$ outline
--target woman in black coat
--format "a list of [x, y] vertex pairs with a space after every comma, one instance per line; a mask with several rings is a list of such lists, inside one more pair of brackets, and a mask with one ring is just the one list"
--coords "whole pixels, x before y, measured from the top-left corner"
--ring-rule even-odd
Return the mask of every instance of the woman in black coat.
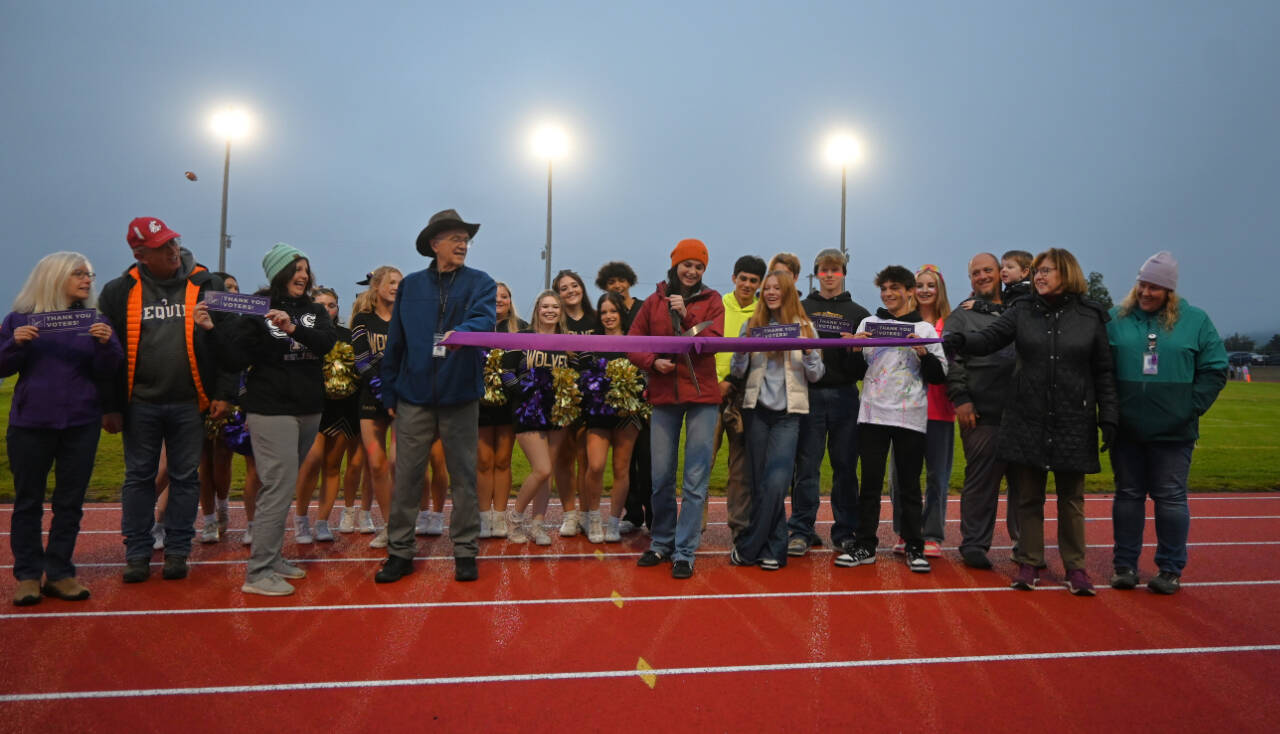
[[1019, 568], [1012, 587], [1029, 591], [1036, 585], [1044, 560], [1043, 508], [1048, 471], [1054, 473], [1058, 496], [1058, 539], [1068, 587], [1074, 595], [1093, 596], [1093, 587], [1084, 569], [1085, 541], [1083, 499], [1084, 475], [1100, 472], [1098, 432], [1102, 432], [1102, 450], [1106, 450], [1118, 425], [1118, 404], [1106, 324], [1108, 317], [1105, 308], [1082, 297], [1088, 286], [1076, 258], [1067, 250], [1052, 248], [1038, 255], [1033, 262], [1034, 297], [1018, 300], [1001, 318], [980, 332], [946, 334], [947, 347], [964, 355], [987, 355], [1013, 342], [1019, 358], [1013, 388], [1004, 412], [998, 440], [997, 458], [1009, 464], [1010, 478], [1018, 485], [1017, 515], [1021, 532], [1013, 554]]

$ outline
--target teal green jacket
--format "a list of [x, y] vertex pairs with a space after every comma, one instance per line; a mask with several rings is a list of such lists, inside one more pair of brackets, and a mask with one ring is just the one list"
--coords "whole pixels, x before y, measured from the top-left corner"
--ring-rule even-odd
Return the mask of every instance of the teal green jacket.
[[[1199, 438], [1198, 420], [1210, 407], [1226, 383], [1227, 353], [1218, 332], [1205, 312], [1181, 300], [1179, 318], [1170, 332], [1162, 328], [1161, 313], [1148, 314], [1137, 308], [1122, 318], [1118, 307], [1111, 309], [1107, 330], [1113, 356], [1120, 406], [1120, 432], [1128, 439], [1141, 442], [1164, 441], [1191, 441]], [[1148, 334], [1156, 333], [1157, 375], [1143, 374], [1144, 355], [1148, 350]]]

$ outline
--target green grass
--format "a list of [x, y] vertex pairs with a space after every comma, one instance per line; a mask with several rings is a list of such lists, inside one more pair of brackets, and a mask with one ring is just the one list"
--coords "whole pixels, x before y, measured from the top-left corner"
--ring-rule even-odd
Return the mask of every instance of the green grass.
[[[1280, 489], [1280, 383], [1232, 383], [1228, 384], [1211, 411], [1201, 421], [1201, 437], [1192, 465], [1189, 485], [1195, 491], [1248, 491]], [[124, 472], [121, 437], [103, 433], [88, 494], [90, 501], [116, 501]], [[1087, 477], [1086, 490], [1092, 492], [1110, 492], [1113, 488], [1108, 456], [1103, 455], [1103, 473]], [[6, 450], [0, 457], [0, 500], [13, 500], [13, 483]], [[713, 495], [722, 493], [726, 482], [726, 453], [723, 449], [711, 472], [710, 484]], [[6, 430], [14, 381], [8, 378], [0, 389], [0, 422]], [[964, 459], [958, 439], [950, 487], [958, 491], [963, 481]], [[527, 462], [517, 447], [513, 461], [514, 484], [517, 488], [528, 471]], [[233, 464], [233, 495], [238, 496], [238, 488], [243, 486], [244, 464], [236, 460]], [[830, 466], [824, 462], [821, 481], [825, 492], [830, 487]]]

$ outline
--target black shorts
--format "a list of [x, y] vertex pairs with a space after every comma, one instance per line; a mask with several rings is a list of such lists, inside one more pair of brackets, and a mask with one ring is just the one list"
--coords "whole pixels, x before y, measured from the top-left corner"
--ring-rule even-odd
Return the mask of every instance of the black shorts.
[[334, 437], [341, 435], [349, 439], [357, 438], [360, 434], [359, 422], [360, 418], [358, 395], [353, 395], [346, 398], [335, 400], [325, 399], [319, 430], [323, 435]]

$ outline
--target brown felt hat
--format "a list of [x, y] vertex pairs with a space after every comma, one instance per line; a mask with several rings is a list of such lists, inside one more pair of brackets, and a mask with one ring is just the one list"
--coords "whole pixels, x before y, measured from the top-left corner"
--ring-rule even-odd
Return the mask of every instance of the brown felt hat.
[[416, 246], [420, 254], [434, 259], [435, 254], [431, 247], [431, 240], [442, 232], [453, 230], [462, 230], [466, 232], [469, 238], [473, 238], [481, 225], [464, 222], [456, 210], [452, 209], [446, 209], [435, 214], [431, 217], [428, 224], [417, 237]]

